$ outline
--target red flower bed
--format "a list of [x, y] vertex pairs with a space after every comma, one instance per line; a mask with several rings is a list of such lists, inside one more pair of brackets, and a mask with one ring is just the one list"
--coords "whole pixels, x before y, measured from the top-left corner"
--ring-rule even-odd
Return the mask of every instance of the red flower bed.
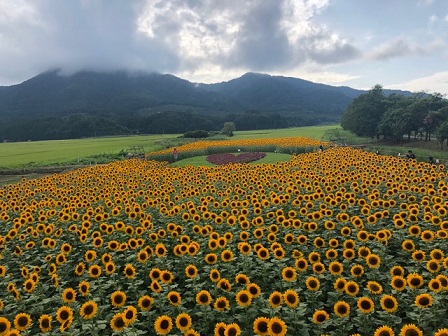
[[213, 164], [221, 165], [232, 163], [246, 163], [255, 161], [260, 159], [266, 156], [266, 154], [262, 152], [247, 152], [236, 155], [229, 153], [216, 154], [212, 154], [207, 157], [207, 161]]

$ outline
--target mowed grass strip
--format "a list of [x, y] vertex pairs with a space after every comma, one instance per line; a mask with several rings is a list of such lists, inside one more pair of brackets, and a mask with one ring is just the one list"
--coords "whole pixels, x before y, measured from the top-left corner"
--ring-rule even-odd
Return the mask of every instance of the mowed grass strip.
[[[207, 156], [199, 156], [195, 157], [184, 159], [171, 164], [170, 166], [175, 167], [184, 167], [189, 165], [192, 166], [201, 166], [212, 167], [217, 165], [211, 163], [207, 161]], [[278, 163], [282, 162], [289, 161], [292, 155], [280, 153], [266, 153], [265, 157], [256, 161], [250, 162], [250, 164], [269, 164]], [[232, 153], [235, 155], [242, 154], [240, 153]]]

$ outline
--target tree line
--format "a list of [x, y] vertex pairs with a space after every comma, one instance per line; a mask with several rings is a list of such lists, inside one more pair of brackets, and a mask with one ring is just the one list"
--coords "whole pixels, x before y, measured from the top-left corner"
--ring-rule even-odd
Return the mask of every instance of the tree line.
[[393, 94], [386, 96], [381, 85], [375, 85], [372, 89], [354, 99], [348, 106], [341, 118], [341, 127], [359, 136], [372, 137], [391, 139], [401, 143], [406, 136], [409, 140], [412, 137], [426, 141], [430, 141], [432, 135], [435, 136], [443, 148], [444, 141], [448, 140], [448, 101], [439, 93], [428, 94], [422, 92], [416, 93], [411, 96], [405, 96], [397, 94]]
[[69, 139], [92, 137], [137, 134], [182, 134], [193, 130], [220, 131], [226, 122], [234, 122], [236, 130], [247, 130], [283, 128], [300, 125], [305, 126], [318, 124], [323, 121], [317, 117], [304, 118], [296, 115], [285, 115], [274, 112], [263, 112], [252, 110], [246, 112], [230, 114], [216, 113], [200, 113], [193, 111], [169, 111], [150, 114], [145, 116], [141, 116], [135, 113], [130, 113], [126, 115], [114, 116], [101, 114], [95, 115], [80, 113], [59, 117], [49, 117], [36, 119], [26, 118], [5, 121], [0, 124], [0, 141], [13, 141]]

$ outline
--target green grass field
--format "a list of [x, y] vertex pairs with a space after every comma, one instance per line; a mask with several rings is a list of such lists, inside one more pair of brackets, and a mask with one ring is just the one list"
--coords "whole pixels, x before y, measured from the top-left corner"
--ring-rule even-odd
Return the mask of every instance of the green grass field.
[[[183, 143], [178, 134], [165, 134], [163, 135], [145, 135], [81, 139], [7, 143], [0, 143], [0, 168], [3, 169], [36, 166], [70, 164], [74, 164], [87, 161], [85, 159], [90, 157], [91, 161], [95, 162], [95, 156], [114, 154], [125, 152], [131, 147], [142, 146], [145, 152], [149, 152], [159, 150], [165, 147], [171, 147]], [[333, 125], [331, 126], [320, 126], [272, 130], [252, 131], [237, 131], [232, 139], [272, 138], [302, 136], [317, 139], [321, 139], [328, 129], [336, 128], [339, 126]]]
[[4, 143], [0, 143], [0, 168], [11, 168], [27, 166], [36, 166], [57, 164], [75, 163], [79, 160], [96, 155], [115, 154], [133, 147], [142, 146], [145, 152], [163, 149], [158, 143], [176, 137], [176, 135], [149, 135], [147, 136], [111, 137], [68, 140], [39, 141], [31, 142]]
[[[185, 142], [195, 140], [179, 138], [179, 134], [164, 134], [162, 135], [145, 135], [63, 140], [8, 143], [0, 143], [0, 169], [4, 170], [17, 168], [77, 164], [102, 163], [123, 157], [133, 147], [141, 147], [146, 153], [180, 145]], [[374, 151], [378, 150], [384, 155], [395, 155], [399, 153], [406, 153], [408, 149], [412, 149], [419, 160], [426, 160], [429, 155], [444, 162], [448, 160], [448, 151], [441, 150], [439, 144], [434, 140], [430, 142], [405, 140], [400, 144], [391, 144], [381, 140], [357, 137], [344, 130], [338, 125], [326, 125], [295, 128], [266, 130], [242, 131], [236, 131], [232, 139], [277, 138], [301, 136], [320, 140], [320, 139], [329, 141], [331, 136], [345, 138], [346, 144], [364, 144], [366, 150]], [[180, 160], [176, 165], [208, 165], [207, 161], [202, 157]], [[265, 160], [273, 160], [267, 162], [275, 162], [275, 155], [269, 155]], [[218, 136], [221, 140], [224, 136]]]

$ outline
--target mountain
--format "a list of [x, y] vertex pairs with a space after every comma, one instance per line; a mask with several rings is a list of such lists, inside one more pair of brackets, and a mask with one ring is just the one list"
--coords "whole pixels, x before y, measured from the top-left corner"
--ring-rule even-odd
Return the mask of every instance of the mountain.
[[351, 93], [340, 88], [327, 85], [319, 84], [296, 78], [277, 76], [272, 76], [263, 74], [247, 73], [241, 77], [223, 83], [203, 85], [199, 86], [206, 90], [220, 94], [226, 97], [246, 109], [266, 110], [287, 112], [296, 111], [311, 113], [319, 113], [335, 115], [341, 115], [352, 99], [362, 93], [362, 91], [352, 89]]
[[51, 70], [38, 75], [20, 84], [0, 88], [0, 139], [19, 140], [55, 139], [91, 136], [139, 133], [180, 133], [196, 129], [219, 130], [225, 121], [234, 121], [239, 129], [298, 126], [328, 122], [338, 122], [347, 105], [356, 97], [365, 92], [345, 87], [336, 87], [311, 82], [296, 78], [249, 73], [227, 82], [212, 84], [197, 84], [168, 74], [115, 72], [111, 73], [81, 72], [68, 76], [61, 75], [58, 70]]

